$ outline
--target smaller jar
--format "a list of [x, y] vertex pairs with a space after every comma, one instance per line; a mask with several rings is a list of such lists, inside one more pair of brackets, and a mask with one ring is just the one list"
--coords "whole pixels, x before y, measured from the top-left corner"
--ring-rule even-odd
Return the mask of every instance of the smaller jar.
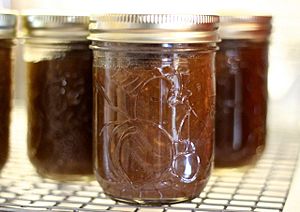
[[216, 124], [215, 165], [218, 167], [232, 167], [252, 164], [261, 154], [264, 148], [266, 139], [267, 96], [268, 52], [269, 37], [271, 29], [271, 17], [267, 16], [222, 16], [220, 22], [220, 34], [222, 41], [219, 45], [220, 49], [217, 53], [216, 58]]
[[132, 203], [149, 204], [166, 204], [189, 200], [198, 196], [205, 186], [210, 176], [213, 161], [215, 96], [215, 77], [214, 62], [216, 46], [218, 39], [217, 29], [218, 25], [218, 17], [206, 15], [132, 14], [106, 14], [92, 17], [90, 27], [93, 53], [94, 51], [93, 76], [94, 102], [94, 152], [95, 174], [105, 193], [115, 199]]
[[6, 162], [8, 158], [9, 146], [9, 137], [10, 115], [12, 94], [12, 76], [13, 54], [13, 50], [14, 40], [16, 32], [16, 26], [17, 16], [14, 14], [0, 14], [0, 100], [1, 104], [0, 105], [0, 170], [2, 169]]
[[85, 38], [88, 34], [88, 17], [82, 16], [38, 15], [30, 15], [23, 15], [23, 33], [25, 38], [24, 51], [24, 57], [27, 67], [27, 99], [28, 121], [28, 155], [37, 172], [42, 176], [57, 180], [73, 180], [90, 179], [92, 175], [92, 57], [92, 53], [89, 47], [90, 42]]

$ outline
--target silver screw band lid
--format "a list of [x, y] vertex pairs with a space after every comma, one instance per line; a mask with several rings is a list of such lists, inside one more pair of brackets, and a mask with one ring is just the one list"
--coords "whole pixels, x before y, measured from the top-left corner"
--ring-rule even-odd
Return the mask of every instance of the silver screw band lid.
[[5, 13], [7, 14], [0, 14], [0, 38], [13, 38], [16, 34], [17, 14], [11, 14]]
[[220, 16], [220, 26], [219, 30], [221, 38], [222, 39], [242, 39], [263, 40], [268, 40], [269, 37], [271, 32], [272, 24], [271, 26], [272, 17], [270, 16], [256, 16], [247, 15], [243, 16]]
[[25, 38], [41, 38], [69, 40], [86, 40], [88, 33], [89, 16], [63, 15], [45, 15], [29, 14], [27, 15], [22, 15], [22, 31], [21, 36]]
[[88, 38], [91, 40], [115, 42], [142, 43], [206, 43], [219, 41], [219, 37], [217, 32], [219, 20], [219, 16], [209, 15], [186, 15], [164, 14], [104, 14], [98, 15], [91, 16], [89, 25], [90, 35]]

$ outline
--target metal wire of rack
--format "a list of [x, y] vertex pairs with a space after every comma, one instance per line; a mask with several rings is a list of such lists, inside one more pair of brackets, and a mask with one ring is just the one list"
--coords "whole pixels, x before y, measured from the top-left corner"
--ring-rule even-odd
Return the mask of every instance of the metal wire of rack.
[[11, 148], [10, 157], [5, 167], [2, 171], [0, 179], [0, 211], [79, 211], [112, 211], [153, 212], [220, 211], [248, 211], [281, 212], [287, 199], [290, 186], [297, 163], [300, 147], [299, 136], [292, 133], [282, 133], [274, 131], [270, 132], [268, 138], [268, 144], [263, 156], [254, 167], [242, 170], [238, 169], [232, 169], [214, 170], [212, 175], [208, 184], [200, 196], [188, 202], [158, 207], [131, 205], [115, 201], [106, 197], [101, 188], [96, 181], [86, 182], [58, 182], [40, 178], [35, 172], [26, 155], [26, 116], [24, 107], [16, 107], [13, 111], [11, 141]]

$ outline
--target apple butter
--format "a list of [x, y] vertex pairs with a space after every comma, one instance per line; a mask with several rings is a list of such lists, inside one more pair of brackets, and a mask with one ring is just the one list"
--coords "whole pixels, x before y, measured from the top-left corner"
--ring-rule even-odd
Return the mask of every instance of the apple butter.
[[9, 152], [9, 137], [10, 115], [11, 108], [12, 90], [12, 77], [13, 55], [13, 49], [16, 26], [16, 21], [17, 17], [13, 14], [0, 14], [0, 103], [1, 101], [0, 108], [0, 166], [0, 170], [2, 169], [6, 162], [8, 158]]
[[0, 150], [0, 171], [8, 159], [9, 145], [9, 130], [10, 121], [11, 99], [11, 85], [12, 75], [11, 71], [12, 67], [11, 52], [11, 42], [6, 40], [0, 40], [0, 77], [0, 103], [1, 101], [0, 108]]
[[[93, 173], [92, 152], [92, 53], [89, 47], [90, 42], [86, 40], [83, 32], [87, 32], [88, 17], [76, 17], [55, 16], [51, 19], [47, 16], [29, 16], [24, 17], [27, 29], [31, 32], [25, 40], [24, 58], [27, 66], [27, 85], [28, 133], [27, 137], [28, 143], [28, 154], [31, 161], [40, 175], [46, 177], [57, 180], [71, 180], [90, 179]], [[36, 29], [33, 20], [40, 20], [45, 26], [45, 35], [35, 34]], [[82, 34], [78, 32], [78, 28], [82, 30]]]
[[[267, 87], [268, 61], [268, 39], [270, 32], [270, 17], [260, 17], [253, 16], [249, 17], [221, 17], [220, 29], [222, 41], [219, 45], [220, 49], [217, 53], [216, 58], [216, 126], [215, 163], [217, 167], [232, 167], [251, 164], [257, 160], [263, 151], [266, 140], [267, 97], [268, 97]], [[233, 30], [236, 23], [238, 25]]]
[[[106, 194], [117, 200], [143, 204], [164, 204], [184, 201], [197, 197], [206, 185], [212, 168], [214, 142], [215, 84], [214, 59], [218, 37], [216, 32], [218, 17], [210, 16], [133, 15], [114, 14], [94, 17], [90, 26], [91, 32], [92, 48], [94, 52], [93, 75], [94, 109], [94, 153], [95, 171], [96, 177]], [[181, 35], [180, 29], [172, 35], [168, 34], [172, 28], [178, 26], [184, 27], [194, 27]], [[114, 30], [115, 23], [122, 30]], [[148, 28], [147, 24], [152, 24], [152, 28]], [[158, 22], [152, 23], [152, 19]]]

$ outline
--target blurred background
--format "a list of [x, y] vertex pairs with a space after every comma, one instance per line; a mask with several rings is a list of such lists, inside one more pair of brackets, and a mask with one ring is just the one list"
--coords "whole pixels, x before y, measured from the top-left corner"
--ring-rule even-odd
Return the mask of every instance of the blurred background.
[[[284, 130], [289, 129], [300, 129], [300, 48], [300, 15], [299, 11], [300, 5], [300, 0], [226, 0], [228, 1], [214, 0], [207, 1], [199, 0], [147, 0], [47, 0], [0, 0], [0, 8], [16, 10], [20, 12], [33, 9], [67, 12], [82, 14], [109, 12], [123, 12], [128, 13], [132, 12], [139, 13], [195, 13], [216, 14], [226, 12], [250, 13], [258, 15], [273, 15], [273, 28], [270, 42], [269, 57], [269, 122], [270, 127]], [[24, 85], [24, 68], [21, 60], [22, 56], [22, 47], [18, 44], [17, 51], [15, 73], [15, 98], [20, 101], [24, 101], [25, 92]]]

